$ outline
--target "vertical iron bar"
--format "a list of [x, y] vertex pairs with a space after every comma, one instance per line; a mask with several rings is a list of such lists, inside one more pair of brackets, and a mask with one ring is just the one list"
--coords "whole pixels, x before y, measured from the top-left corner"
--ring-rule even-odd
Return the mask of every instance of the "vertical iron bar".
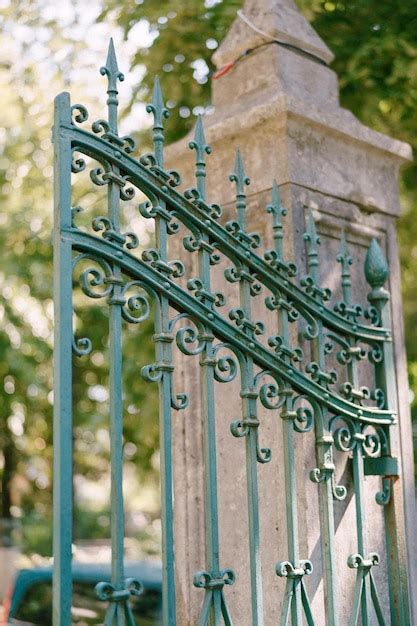
[[[335, 626], [339, 625], [337, 590], [336, 582], [337, 578], [337, 570], [335, 556], [335, 540], [333, 496], [332, 481], [331, 476], [327, 476], [325, 480], [318, 483], [319, 497], [320, 520], [322, 532], [322, 548], [324, 575], [324, 588], [326, 612], [326, 626]], [[326, 407], [322, 405], [323, 423], [319, 420], [315, 420], [316, 450], [319, 468], [330, 464], [332, 455], [331, 447], [333, 439], [328, 429], [328, 413]], [[307, 264], [309, 273], [315, 284], [319, 284], [319, 266], [317, 245], [320, 241], [316, 231], [314, 219], [310, 209], [307, 216], [307, 231], [303, 238], [308, 242], [307, 251]], [[317, 337], [312, 340], [312, 359], [319, 364], [320, 369], [324, 371], [326, 366], [323, 336], [323, 325], [321, 319], [317, 319]]]
[[63, 236], [63, 229], [71, 229], [71, 162], [72, 158], [71, 141], [62, 127], [71, 123], [71, 111], [69, 93], [62, 93], [55, 98], [55, 107], [53, 137], [54, 147], [54, 400], [53, 433], [54, 451], [53, 511], [53, 552], [54, 556], [53, 577], [53, 626], [71, 626], [72, 582], [71, 566], [72, 556], [73, 486], [72, 453], [72, 340], [73, 336], [72, 323], [72, 249], [71, 242]]
[[[219, 548], [218, 509], [217, 484], [217, 456], [215, 417], [214, 380], [214, 363], [212, 338], [210, 332], [207, 336], [204, 349], [202, 353], [200, 363], [203, 369], [202, 384], [203, 432], [203, 436], [205, 475], [204, 474], [205, 504], [206, 555], [208, 571], [216, 578], [220, 578]], [[210, 272], [209, 253], [201, 247], [199, 253], [199, 267], [200, 277], [206, 290], [210, 292]], [[213, 604], [210, 621], [213, 626], [220, 626], [221, 620], [221, 593], [213, 592]], [[202, 240], [208, 243], [208, 235], [202, 234]], [[200, 193], [205, 191], [200, 187]]]
[[[259, 503], [257, 468], [257, 432], [255, 428], [250, 428], [246, 438], [246, 455], [247, 489], [249, 520], [249, 540], [251, 573], [252, 607], [252, 618], [253, 626], [263, 626], [263, 601], [260, 544]], [[242, 374], [242, 389], [241, 393], [243, 405], [243, 415], [245, 420], [256, 419], [257, 412], [256, 405], [257, 394], [253, 388], [254, 372], [254, 365], [253, 358], [249, 352], [245, 356], [245, 370]], [[238, 222], [242, 231], [246, 231], [246, 196], [244, 192], [244, 186], [250, 183], [245, 174], [239, 148], [236, 155], [235, 176], [237, 189], [236, 204], [238, 216]], [[251, 320], [251, 299], [250, 286], [246, 279], [240, 279], [239, 286], [240, 304], [246, 318]], [[243, 271], [248, 271], [247, 267], [243, 265]]]
[[[204, 347], [199, 361], [202, 368], [201, 392], [203, 415], [204, 488], [205, 498], [204, 512], [205, 516], [205, 534], [206, 566], [213, 579], [223, 578], [220, 569], [218, 515], [217, 476], [217, 455], [215, 413], [214, 368], [216, 363], [213, 351], [213, 334], [206, 331]], [[206, 143], [201, 115], [197, 117], [194, 140], [189, 143], [189, 148], [196, 150], [196, 169], [195, 173], [198, 191], [201, 198], [206, 200], [205, 187], [206, 168], [205, 153], [210, 154], [211, 148]], [[207, 306], [213, 309], [213, 301], [211, 291], [209, 236], [203, 231], [200, 236], [202, 244], [199, 248], [198, 253], [199, 277], [202, 283], [204, 292], [210, 297], [203, 297], [202, 302]], [[209, 626], [220, 626], [222, 614], [222, 590], [212, 591], [206, 590], [211, 599]]]
[[[161, 365], [162, 375], [159, 384], [160, 427], [161, 481], [161, 509], [163, 579], [162, 584], [163, 626], [176, 626], [176, 601], [174, 555], [174, 532], [173, 489], [171, 401], [172, 393], [172, 337], [170, 333], [169, 300], [162, 292], [160, 298], [160, 305], [156, 311], [156, 334], [154, 338], [156, 342], [157, 360]], [[163, 159], [164, 137], [163, 119], [169, 114], [164, 104], [158, 76], [155, 76], [152, 103], [147, 106], [147, 111], [152, 113], [154, 118], [152, 132], [155, 160], [158, 167], [163, 168]], [[163, 263], [168, 262], [168, 230], [166, 220], [157, 212], [155, 220], [155, 234], [157, 250]], [[165, 201], [157, 199], [162, 211], [166, 213]]]
[[[293, 415], [291, 411], [291, 402], [292, 388], [285, 388], [282, 392], [286, 396], [284, 406], [280, 414], [283, 419], [283, 436], [286, 510], [288, 558], [295, 569], [299, 566], [298, 510], [297, 501], [297, 488], [295, 456]], [[286, 214], [286, 210], [282, 208], [277, 184], [274, 179], [272, 190], [272, 203], [267, 210], [273, 214], [274, 220], [274, 232], [275, 250], [279, 260], [283, 261], [283, 229], [280, 216]], [[301, 585], [298, 579], [292, 580], [291, 612], [292, 626], [302, 626], [303, 620]], [[285, 346], [289, 346], [289, 326], [288, 313], [285, 308], [281, 307], [277, 310], [278, 324], [278, 330]], [[289, 356], [283, 355], [284, 360], [289, 361]]]
[[[353, 480], [355, 495], [355, 510], [356, 516], [357, 538], [358, 553], [366, 560], [368, 552], [366, 537], [364, 480], [364, 468], [361, 436], [357, 434], [357, 439], [352, 454], [353, 476]], [[363, 576], [363, 590], [361, 596], [361, 608], [362, 626], [368, 626], [371, 622], [371, 606], [370, 583], [370, 576], [369, 572], [359, 572], [358, 575]]]
[[[122, 329], [121, 306], [123, 299], [120, 293], [122, 280], [119, 265], [113, 264], [114, 282], [113, 289], [109, 301], [109, 369], [110, 437], [111, 471], [111, 534], [112, 556], [112, 581], [116, 590], [122, 589], [124, 584], [124, 567], [123, 563], [124, 541], [123, 474], [123, 409], [122, 386]], [[118, 216], [119, 188], [114, 184], [110, 182], [108, 189], [109, 212], [116, 231], [119, 231]]]
[[[336, 578], [337, 569], [336, 564], [334, 517], [333, 495], [331, 475], [318, 484], [319, 496], [320, 517], [322, 532], [322, 545], [324, 576], [324, 584], [326, 612], [326, 626], [339, 626]], [[326, 409], [323, 405], [323, 424], [315, 420], [316, 447], [319, 466], [324, 466], [329, 464], [331, 452], [332, 438], [326, 426], [328, 422], [328, 414]], [[323, 329], [322, 324], [318, 320], [318, 337], [313, 340], [312, 351], [313, 358], [319, 365], [321, 370], [325, 368], [325, 361], [324, 348], [322, 344]]]
[[[259, 503], [257, 468], [257, 434], [255, 428], [250, 428], [246, 439], [246, 455], [247, 489], [249, 516], [249, 538], [251, 573], [252, 605], [252, 620], [253, 626], [263, 626], [263, 601], [260, 546]], [[242, 382], [242, 392], [244, 420], [256, 418], [256, 394], [252, 388], [252, 382], [254, 377], [252, 356], [248, 353], [245, 360], [245, 370]], [[245, 281], [241, 281], [240, 286], [242, 307], [246, 314], [250, 316], [249, 286]]]
[[[214, 578], [220, 578], [219, 549], [218, 512], [217, 487], [217, 454], [215, 420], [214, 401], [214, 387], [213, 370], [214, 366], [212, 341], [207, 339], [206, 345], [202, 353], [200, 363], [203, 369], [202, 386], [203, 426], [203, 438], [205, 470], [205, 520], [207, 568]], [[221, 594], [214, 591], [212, 610], [209, 623], [215, 626], [220, 626], [221, 620]]]
[[[367, 299], [378, 311], [381, 326], [387, 329], [387, 339], [382, 346], [382, 361], [375, 366], [376, 384], [385, 393], [386, 406], [394, 412], [398, 410], [395, 370], [395, 363], [392, 339], [389, 332], [391, 328], [390, 299], [390, 293], [384, 288], [389, 272], [385, 257], [377, 241], [373, 239], [369, 247], [365, 263], [365, 273], [368, 284], [373, 288]], [[410, 616], [410, 602], [408, 590], [408, 581], [405, 549], [403, 540], [399, 539], [399, 533], [404, 534], [404, 514], [400, 498], [391, 492], [389, 502], [384, 505], [385, 535], [386, 540], [388, 569], [391, 623], [400, 626], [407, 626], [411, 625]], [[391, 483], [390, 488], [393, 493], [397, 487]]]
[[[162, 364], [162, 376], [159, 383], [160, 426], [161, 474], [161, 503], [162, 507], [161, 516], [162, 539], [163, 579], [162, 597], [163, 607], [163, 626], [176, 626], [176, 604], [174, 558], [173, 501], [173, 488], [171, 402], [172, 374], [172, 338], [169, 327], [169, 299], [161, 293], [159, 310], [156, 311], [156, 331], [157, 361]], [[168, 257], [167, 252], [167, 222], [158, 215], [155, 220], [155, 232], [157, 248], [160, 254], [161, 261], [166, 262]], [[159, 201], [164, 210], [164, 203]]]
[[[368, 556], [368, 548], [366, 538], [366, 512], [364, 488], [364, 471], [363, 450], [362, 446], [364, 439], [364, 435], [356, 433], [356, 439], [352, 454], [353, 480], [355, 499], [355, 510], [356, 520], [358, 553], [366, 560]], [[348, 308], [351, 303], [351, 283], [349, 267], [352, 261], [348, 254], [345, 233], [342, 232], [338, 259], [342, 266], [342, 281], [343, 299]], [[362, 626], [368, 626], [371, 619], [371, 615], [370, 572], [359, 571], [357, 575], [362, 577], [362, 592], [360, 598]], [[353, 354], [347, 366], [348, 379], [354, 389], [359, 389], [359, 378], [356, 358]], [[348, 341], [351, 347], [355, 346], [355, 339], [349, 336]]]
[[[110, 525], [112, 554], [111, 558], [112, 580], [116, 592], [124, 589], [124, 516], [123, 493], [123, 399], [122, 390], [123, 386], [122, 365], [122, 322], [121, 307], [124, 303], [122, 292], [123, 280], [119, 265], [114, 261], [112, 281], [113, 287], [108, 299], [109, 307], [109, 395], [110, 429], [111, 496], [111, 512]], [[105, 66], [101, 68], [101, 73], [108, 78], [107, 98], [109, 130], [114, 136], [118, 134], [118, 97], [117, 80], [125, 80], [118, 68], [113, 42], [111, 39]], [[119, 214], [120, 192], [118, 185], [109, 180], [108, 189], [108, 214], [114, 230], [120, 233], [120, 218]], [[125, 612], [116, 610], [117, 620], [117, 626], [125, 626]], [[120, 173], [119, 168], [113, 164], [112, 169], [116, 176]]]

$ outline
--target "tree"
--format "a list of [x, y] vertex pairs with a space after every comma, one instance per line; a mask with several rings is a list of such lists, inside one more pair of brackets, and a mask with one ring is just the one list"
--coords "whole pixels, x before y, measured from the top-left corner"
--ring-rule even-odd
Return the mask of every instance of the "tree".
[[[22, 0], [1, 10], [0, 91], [4, 107], [2, 119], [3, 133], [0, 151], [0, 244], [2, 252], [0, 288], [0, 370], [2, 385], [0, 396], [0, 516], [8, 527], [17, 518], [21, 518], [25, 549], [50, 554], [50, 523], [52, 503], [52, 332], [53, 328], [51, 231], [52, 225], [52, 147], [50, 137], [53, 118], [53, 95], [62, 91], [72, 72], [71, 59], [82, 67], [77, 55], [86, 45], [72, 35], [72, 31], [43, 13], [40, 5]], [[83, 300], [76, 294], [74, 302], [84, 310], [78, 321], [77, 332], [92, 339], [93, 347], [91, 358], [74, 358], [74, 458], [76, 478], [93, 481], [108, 473], [109, 450], [107, 433], [108, 417], [106, 400], [103, 390], [107, 389], [106, 344], [107, 324], [106, 307]], [[158, 484], [158, 472], [155, 454], [158, 444], [157, 391], [151, 384], [146, 389], [138, 382], [140, 365], [154, 360], [151, 323], [126, 329], [126, 392], [125, 442], [126, 460], [143, 483]], [[82, 205], [87, 215], [98, 211], [99, 195], [89, 179], [75, 186], [73, 203]], [[75, 533], [78, 538], [94, 528], [94, 534], [109, 533], [104, 524], [101, 529], [96, 523], [104, 509], [89, 516], [78, 514], [75, 521]], [[105, 87], [98, 70], [105, 58], [104, 53], [88, 71], [96, 73], [102, 109], [105, 110]], [[74, 70], [74, 81], [85, 83], [81, 91], [88, 93], [86, 81]], [[84, 100], [88, 106], [93, 100], [94, 94]], [[143, 361], [131, 358], [139, 352]]]

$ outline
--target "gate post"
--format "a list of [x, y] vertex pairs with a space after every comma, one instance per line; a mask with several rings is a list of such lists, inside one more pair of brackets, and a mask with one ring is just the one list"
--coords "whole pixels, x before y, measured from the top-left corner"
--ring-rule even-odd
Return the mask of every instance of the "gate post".
[[[302, 234], [306, 229], [307, 208], [312, 212], [321, 241], [321, 284], [332, 288], [339, 283], [332, 260], [338, 255], [339, 234], [344, 229], [350, 253], [354, 260], [351, 271], [353, 301], [363, 301], [363, 294], [370, 292], [363, 273], [366, 251], [373, 237], [377, 239], [387, 258], [389, 267], [390, 314], [393, 321], [394, 370], [399, 427], [393, 430], [393, 455], [400, 459], [401, 477], [392, 481], [391, 499], [384, 508], [374, 502], [378, 476], [366, 476], [363, 496], [374, 528], [367, 539], [381, 555], [381, 563], [374, 576], [382, 589], [381, 600], [384, 616], [390, 615], [389, 596], [396, 593], [396, 605], [391, 616], [392, 624], [410, 625], [406, 579], [417, 580], [417, 558], [414, 534], [416, 526], [412, 439], [403, 333], [398, 250], [395, 224], [400, 212], [398, 183], [399, 167], [412, 157], [410, 146], [367, 128], [339, 104], [337, 77], [329, 66], [334, 56], [300, 13], [293, 0], [246, 0], [241, 17], [237, 17], [213, 59], [221, 69], [251, 48], [261, 45], [212, 83], [215, 114], [205, 119], [206, 139], [214, 151], [207, 174], [206, 196], [209, 202], [219, 202], [227, 213], [234, 201], [233, 188], [226, 175], [233, 170], [234, 150], [239, 145], [247, 173], [252, 180], [248, 195], [247, 223], [262, 234], [267, 248], [272, 246], [274, 237], [265, 208], [270, 202], [272, 178], [277, 180], [282, 203], [287, 210], [284, 245], [286, 258], [306, 261]], [[355, 550], [355, 520], [351, 473], [345, 459], [336, 459], [336, 472], [350, 488], [347, 500], [330, 502], [324, 493], [317, 499], [317, 486], [308, 479], [310, 469], [317, 466], [314, 439], [298, 437], [295, 443], [301, 559], [313, 560], [314, 572], [306, 583], [317, 624], [337, 625], [337, 613], [344, 624], [352, 604], [354, 580], [345, 560]], [[204, 499], [202, 443], [203, 435], [202, 416], [203, 404], [196, 398], [191, 408], [174, 418], [174, 476], [177, 603], [178, 624], [197, 624], [202, 597], [192, 584], [194, 573], [204, 568]], [[236, 571], [237, 582], [227, 591], [235, 625], [248, 626], [252, 623], [248, 600], [250, 581], [247, 548], [241, 541], [247, 532], [244, 456], [239, 440], [231, 440], [228, 426], [234, 415], [224, 416], [224, 406], [217, 400], [218, 489], [222, 562]], [[260, 468], [261, 530], [261, 558], [270, 563], [282, 549], [282, 561], [286, 560], [286, 508], [282, 461], [282, 432], [271, 422], [260, 435], [276, 456], [271, 465]], [[185, 187], [193, 185], [194, 157], [187, 148], [190, 136], [166, 149], [167, 168], [180, 162]], [[276, 597], [283, 597], [283, 581], [266, 577], [264, 581], [264, 624], [278, 623]], [[334, 536], [336, 564], [323, 566], [322, 541], [324, 530], [318, 525], [319, 507], [333, 509], [329, 533]], [[176, 374], [185, 390], [198, 388], [195, 366], [180, 356], [177, 360]], [[191, 258], [178, 248], [176, 254], [190, 266]], [[410, 594], [415, 621], [417, 618], [416, 594]], [[385, 542], [384, 519], [386, 526], [388, 550]], [[325, 434], [320, 445], [327, 446]], [[269, 43], [271, 37], [282, 43]]]

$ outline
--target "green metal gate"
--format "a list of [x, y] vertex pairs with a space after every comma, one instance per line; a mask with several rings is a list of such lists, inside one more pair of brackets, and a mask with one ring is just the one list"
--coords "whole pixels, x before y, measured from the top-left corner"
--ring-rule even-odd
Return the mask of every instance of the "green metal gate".
[[[283, 258], [283, 210], [277, 184], [273, 181], [269, 207], [276, 248], [262, 253], [259, 234], [247, 231], [245, 186], [249, 184], [239, 150], [230, 180], [236, 185], [236, 219], [221, 224], [222, 207], [208, 202], [205, 185], [206, 154], [210, 154], [200, 117], [190, 147], [195, 153], [196, 186], [179, 193], [180, 175], [164, 167], [164, 118], [168, 117], [157, 78], [149, 111], [153, 116], [153, 153], [134, 158], [135, 141], [118, 135], [118, 81], [122, 79], [111, 42], [106, 63], [101, 72], [108, 80], [108, 117], [92, 123], [92, 132], [86, 130], [87, 110], [81, 105], [71, 105], [69, 94], [61, 93], [55, 100], [54, 144], [55, 154], [55, 280], [54, 503], [54, 626], [71, 625], [72, 472], [72, 410], [71, 377], [73, 359], [91, 352], [91, 340], [73, 336], [73, 270], [82, 264], [80, 287], [87, 296], [104, 299], [109, 307], [109, 424], [111, 444], [111, 492], [112, 582], [98, 585], [96, 594], [109, 605], [105, 624], [134, 624], [128, 597], [141, 593], [141, 581], [124, 579], [123, 552], [124, 531], [122, 486], [123, 406], [122, 328], [125, 323], [137, 324], [154, 314], [156, 362], [142, 369], [143, 379], [159, 384], [162, 505], [163, 588], [163, 625], [176, 625], [175, 559], [172, 448], [172, 412], [185, 408], [189, 398], [173, 392], [174, 349], [188, 355], [199, 355], [204, 438], [203, 449], [205, 480], [205, 562], [194, 576], [195, 593], [203, 593], [199, 626], [233, 624], [227, 589], [239, 575], [219, 554], [219, 515], [217, 494], [215, 384], [240, 379], [241, 418], [230, 425], [231, 436], [245, 439], [246, 449], [252, 625], [263, 625], [258, 485], [258, 464], [268, 463], [272, 451], [260, 446], [260, 404], [282, 420], [288, 545], [277, 550], [276, 574], [284, 579], [279, 625], [319, 624], [313, 615], [304, 580], [315, 567], [299, 549], [294, 439], [310, 431], [315, 435], [317, 462], [309, 475], [319, 490], [326, 624], [339, 625], [338, 592], [333, 501], [346, 498], [346, 487], [335, 483], [334, 449], [351, 457], [356, 515], [357, 553], [342, 556], [347, 566], [356, 570], [356, 585], [349, 624], [409, 625], [406, 570], [396, 532], [396, 514], [390, 490], [400, 471], [391, 451], [392, 429], [396, 428], [396, 395], [388, 293], [384, 287], [389, 269], [376, 239], [370, 243], [364, 270], [370, 289], [367, 308], [351, 302], [350, 258], [344, 233], [341, 233], [339, 261], [343, 301], [330, 305], [331, 291], [320, 284], [318, 238], [312, 213], [307, 213], [305, 237], [307, 273], [299, 280], [297, 267]], [[390, 595], [390, 616], [383, 613], [373, 573], [381, 558], [366, 541], [367, 526], [364, 475], [380, 475], [381, 487], [375, 499], [384, 508]], [[107, 214], [94, 218], [90, 231], [77, 227], [77, 210], [72, 207], [71, 174], [86, 170], [86, 156], [99, 164], [90, 171], [91, 182], [107, 188]], [[148, 199], [137, 207], [142, 219], [155, 221], [155, 248], [140, 250], [136, 234], [120, 232], [122, 202], [131, 200], [138, 190]], [[230, 309], [224, 294], [212, 292], [212, 267], [226, 260], [225, 281], [238, 284], [240, 305]], [[169, 239], [181, 229], [186, 235], [183, 239], [184, 252], [198, 256], [198, 275], [186, 275], [183, 263], [170, 257]], [[255, 297], [276, 315], [277, 331], [269, 336], [264, 324], [253, 319], [251, 309]], [[372, 389], [361, 384], [359, 362], [369, 362], [375, 377]], [[294, 343], [294, 326], [302, 333], [307, 350]], [[338, 362], [338, 372], [329, 367], [329, 355]]]

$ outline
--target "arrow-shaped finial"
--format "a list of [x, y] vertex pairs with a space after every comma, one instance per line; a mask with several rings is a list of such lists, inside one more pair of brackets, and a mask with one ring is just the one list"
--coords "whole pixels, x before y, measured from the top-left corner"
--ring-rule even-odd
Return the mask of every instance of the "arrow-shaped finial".
[[112, 131], [116, 133], [117, 131], [117, 112], [118, 100], [117, 96], [118, 92], [117, 85], [118, 80], [122, 82], [124, 79], [124, 75], [119, 71], [113, 40], [111, 37], [109, 44], [105, 67], [104, 65], [100, 68], [100, 72], [103, 76], [106, 75], [108, 79], [108, 89], [107, 87], [108, 98], [107, 102], [109, 114], [109, 124]]
[[238, 220], [242, 230], [245, 230], [245, 218], [246, 202], [245, 185], [250, 185], [250, 179], [246, 176], [242, 159], [239, 147], [237, 147], [234, 171], [229, 177], [229, 180], [236, 183], [236, 206], [238, 213]]
[[285, 215], [286, 213], [285, 208], [284, 210], [281, 206], [281, 202], [279, 190], [276, 180], [274, 178], [272, 185], [272, 202], [271, 206], [272, 208], [271, 212], [275, 211], [277, 214], [277, 218], [279, 219], [281, 215]]
[[100, 68], [100, 74], [108, 76], [108, 92], [113, 91], [117, 92], [117, 80], [123, 81], [124, 77], [123, 73], [119, 70], [115, 51], [113, 39], [111, 37], [110, 39], [106, 61], [106, 64]]
[[317, 234], [315, 222], [311, 209], [309, 207], [307, 217], [307, 226], [306, 231], [304, 234], [304, 240], [306, 241], [308, 270], [313, 279], [317, 280], [317, 269], [319, 264], [318, 259], [318, 246], [320, 243], [320, 238]]
[[158, 129], [163, 130], [163, 118], [169, 117], [169, 112], [164, 103], [160, 83], [159, 76], [155, 76], [154, 85], [151, 103], [147, 105], [146, 110], [154, 114], [154, 125], [153, 127]]
[[204, 158], [204, 152], [208, 154], [211, 152], [211, 148], [206, 142], [203, 123], [201, 114], [197, 115], [197, 120], [195, 128], [194, 140], [189, 143], [189, 148], [195, 149], [201, 153], [201, 158], [205, 159]]
[[286, 215], [287, 211], [281, 204], [279, 189], [276, 181], [274, 178], [272, 186], [271, 203], [267, 207], [267, 211], [273, 215], [273, 228], [276, 252], [281, 259], [282, 257], [282, 251], [283, 227], [281, 217]]
[[198, 115], [195, 130], [194, 139], [188, 143], [190, 149], [194, 149], [196, 152], [196, 172], [197, 188], [201, 198], [205, 199], [205, 170], [206, 166], [205, 159], [205, 154], [211, 154], [211, 147], [206, 142], [203, 124], [201, 115]]
[[342, 269], [342, 285], [344, 301], [349, 304], [351, 283], [350, 274], [350, 267], [352, 264], [352, 258], [348, 253], [345, 230], [343, 228], [340, 238], [340, 242], [339, 253], [337, 257], [337, 262], [341, 263]]
[[147, 112], [152, 113], [154, 118], [153, 131], [153, 137], [155, 157], [157, 163], [161, 168], [163, 165], [163, 146], [164, 142], [163, 123], [163, 118], [169, 117], [169, 112], [164, 103], [160, 85], [159, 76], [155, 76], [154, 85], [151, 103], [146, 106]]

